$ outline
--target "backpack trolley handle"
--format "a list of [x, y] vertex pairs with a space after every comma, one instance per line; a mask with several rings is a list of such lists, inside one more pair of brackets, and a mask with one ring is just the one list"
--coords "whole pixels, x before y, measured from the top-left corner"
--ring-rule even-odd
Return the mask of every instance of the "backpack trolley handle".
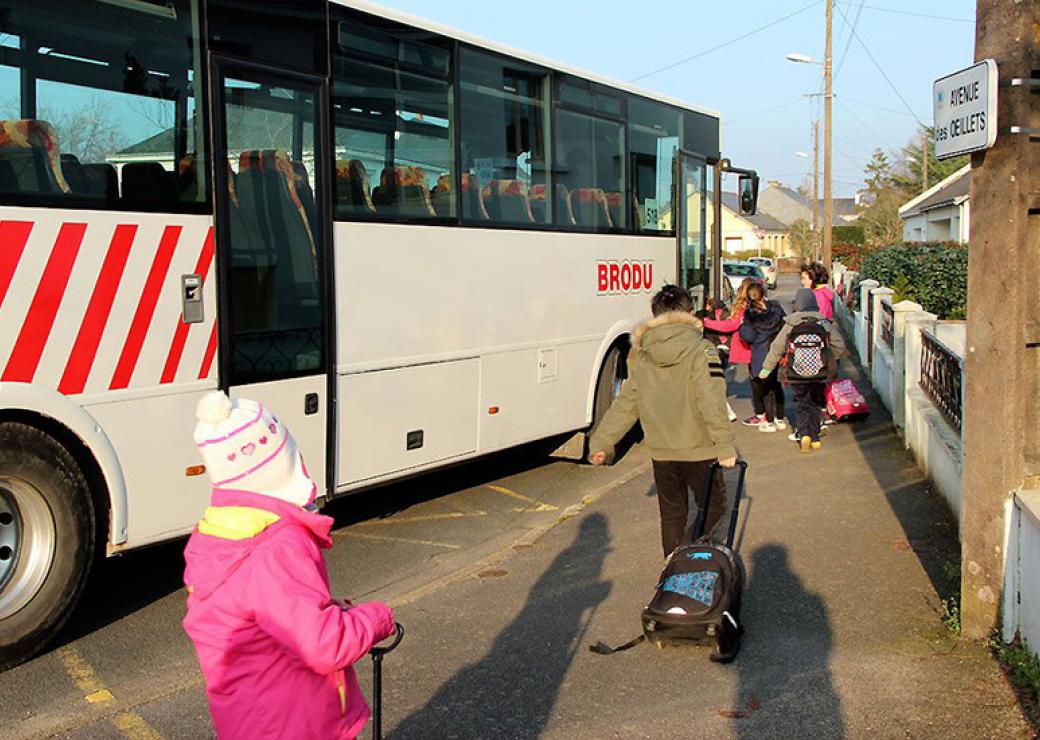
[[395, 622], [395, 634], [391, 643], [382, 647], [373, 646], [369, 651], [373, 661], [373, 688], [372, 735], [375, 740], [381, 740], [382, 736], [381, 718], [382, 702], [382, 660], [385, 655], [393, 651], [401, 642], [404, 636], [404, 627], [399, 623]]
[[[716, 460], [711, 465], [706, 476], [705, 485], [704, 503], [699, 509], [695, 524], [693, 542], [703, 537], [706, 524], [707, 512], [711, 501], [716, 473], [723, 466]], [[738, 477], [729, 524], [726, 546], [732, 549], [739, 518], [739, 506], [744, 487], [745, 478], [747, 470], [747, 462], [739, 458], [736, 463], [738, 470]]]

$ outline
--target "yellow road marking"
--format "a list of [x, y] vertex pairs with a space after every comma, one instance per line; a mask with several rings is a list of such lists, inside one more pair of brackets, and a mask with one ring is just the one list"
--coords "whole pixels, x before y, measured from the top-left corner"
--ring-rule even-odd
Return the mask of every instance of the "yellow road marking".
[[357, 532], [345, 531], [338, 533], [344, 536], [379, 541], [386, 541], [437, 547], [455, 550], [461, 549], [461, 545], [442, 543], [430, 540], [421, 540], [381, 535], [365, 534]]
[[519, 508], [515, 508], [514, 511], [519, 512], [536, 512], [557, 511], [558, 507], [536, 499], [521, 494], [504, 487], [496, 485], [487, 485], [486, 488], [501, 494], [506, 495], [533, 505], [533, 507]]
[[393, 517], [366, 521], [356, 525], [362, 527], [381, 526], [390, 525], [398, 523], [407, 523], [449, 520], [487, 516], [487, 512], [479, 510], [472, 513], [466, 513], [456, 512], [426, 515], [420, 515], [405, 517]]
[[[111, 691], [105, 687], [91, 665], [71, 646], [65, 646], [57, 652], [67, 674], [84, 695], [84, 700], [91, 704], [106, 704], [117, 700]], [[121, 711], [111, 720], [117, 729], [129, 740], [161, 740], [162, 736], [139, 715], [129, 711]]]
[[138, 714], [131, 712], [120, 712], [112, 721], [115, 726], [126, 737], [130, 740], [161, 740], [162, 735], [153, 728]]

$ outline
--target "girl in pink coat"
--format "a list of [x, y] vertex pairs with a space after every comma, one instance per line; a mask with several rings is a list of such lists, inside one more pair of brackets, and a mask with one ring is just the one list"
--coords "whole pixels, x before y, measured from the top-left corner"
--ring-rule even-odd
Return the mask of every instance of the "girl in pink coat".
[[370, 714], [351, 666], [396, 629], [389, 606], [376, 602], [352, 605], [331, 598], [322, 550], [331, 547], [331, 518], [317, 513], [314, 504], [316, 486], [309, 477], [295, 441], [284, 425], [259, 403], [243, 399], [230, 400], [216, 391], [203, 398], [198, 405], [195, 439], [213, 483], [211, 504], [191, 536], [185, 552], [188, 599], [184, 627], [195, 646], [205, 679], [211, 714], [218, 738], [353, 738], [361, 732]]
[[802, 268], [800, 275], [802, 288], [812, 289], [816, 297], [818, 309], [825, 319], [833, 321], [834, 290], [829, 287], [829, 274], [825, 266], [819, 263], [813, 263]]
[[[728, 318], [703, 318], [703, 327], [721, 335], [729, 335], [729, 363], [733, 365], [749, 365], [751, 361], [751, 347], [739, 336], [739, 329], [742, 324], [748, 301], [747, 294], [748, 288], [757, 281], [750, 277], [743, 280], [736, 296]], [[764, 408], [760, 413], [756, 408], [756, 414], [743, 420], [744, 425], [756, 426], [764, 420]], [[727, 402], [727, 406], [731, 421], [736, 420], [736, 415]]]

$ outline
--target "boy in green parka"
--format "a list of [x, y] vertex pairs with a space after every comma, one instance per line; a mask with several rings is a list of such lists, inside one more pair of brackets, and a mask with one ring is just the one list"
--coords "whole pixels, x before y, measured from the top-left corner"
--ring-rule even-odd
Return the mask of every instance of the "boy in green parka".
[[[693, 302], [688, 290], [668, 284], [652, 298], [651, 307], [654, 318], [634, 331], [628, 362], [628, 376], [619, 394], [594, 431], [589, 446], [591, 464], [601, 465], [613, 457], [615, 446], [638, 420], [642, 424], [647, 449], [651, 457], [660, 510], [662, 547], [666, 557], [682, 542], [689, 513], [688, 488], [693, 490], [698, 507], [704, 505], [704, 484], [709, 466], [717, 460], [726, 468], [736, 465], [735, 441], [726, 408], [726, 387], [723, 366], [714, 344], [703, 337], [700, 321], [692, 314]], [[708, 508], [705, 531], [711, 533], [727, 509], [719, 484]]]

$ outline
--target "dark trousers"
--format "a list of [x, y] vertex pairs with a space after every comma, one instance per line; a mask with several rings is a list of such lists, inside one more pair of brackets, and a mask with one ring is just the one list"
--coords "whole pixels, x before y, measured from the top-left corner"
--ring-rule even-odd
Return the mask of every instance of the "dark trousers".
[[796, 419], [795, 424], [795, 434], [799, 437], [807, 436], [816, 441], [820, 440], [821, 418], [821, 407], [825, 406], [825, 382], [811, 382], [809, 383], [791, 383], [792, 391], [794, 399]]
[[[698, 511], [704, 504], [704, 486], [709, 468], [714, 461], [672, 461], [652, 460], [661, 520], [661, 539], [663, 552], [666, 557], [685, 540], [689, 515], [689, 491], [692, 490]], [[722, 475], [717, 473], [708, 509], [704, 533], [712, 535], [728, 507]]]
[[778, 378], [778, 369], [774, 370], [765, 380], [754, 375], [750, 381], [752, 393], [753, 408], [756, 415], [764, 415], [769, 422], [779, 419], [784, 419], [786, 414], [784, 389]]

